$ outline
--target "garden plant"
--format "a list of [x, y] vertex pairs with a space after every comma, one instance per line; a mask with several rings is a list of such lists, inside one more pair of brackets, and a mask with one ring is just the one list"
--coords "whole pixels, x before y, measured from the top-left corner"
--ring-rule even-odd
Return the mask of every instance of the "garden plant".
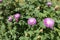
[[60, 0], [0, 0], [0, 40], [60, 40]]

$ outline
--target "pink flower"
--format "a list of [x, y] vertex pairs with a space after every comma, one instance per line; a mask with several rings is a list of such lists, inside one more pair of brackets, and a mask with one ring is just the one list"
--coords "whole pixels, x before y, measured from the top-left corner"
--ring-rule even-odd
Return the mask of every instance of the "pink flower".
[[49, 7], [53, 4], [51, 2], [47, 2], [47, 6]]
[[17, 23], [19, 18], [20, 18], [20, 14], [18, 13], [17, 12], [14, 16], [14, 17], [16, 21]]
[[36, 23], [36, 19], [34, 18], [29, 18], [28, 20], [28, 24], [31, 25], [35, 25]]
[[14, 15], [15, 19], [19, 19], [20, 15], [21, 14], [17, 13]]
[[54, 29], [53, 28], [54, 24], [54, 20], [50, 18], [45, 18], [43, 21], [45, 26], [48, 28]]
[[0, 0], [1, 3], [3, 0]]
[[8, 19], [11, 23], [12, 20], [12, 16], [9, 16]]

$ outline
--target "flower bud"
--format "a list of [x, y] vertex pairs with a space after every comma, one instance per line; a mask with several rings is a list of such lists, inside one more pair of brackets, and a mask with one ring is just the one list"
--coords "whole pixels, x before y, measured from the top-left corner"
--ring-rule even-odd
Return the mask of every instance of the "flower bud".
[[40, 32], [43, 32], [43, 29], [40, 29]]
[[58, 10], [59, 8], [59, 6], [57, 4], [55, 7], [55, 10]]
[[26, 38], [27, 37], [30, 37], [30, 34], [29, 33], [25, 33]]
[[11, 23], [12, 20], [12, 16], [9, 16], [8, 19]]
[[37, 40], [41, 40], [41, 36], [37, 36]]

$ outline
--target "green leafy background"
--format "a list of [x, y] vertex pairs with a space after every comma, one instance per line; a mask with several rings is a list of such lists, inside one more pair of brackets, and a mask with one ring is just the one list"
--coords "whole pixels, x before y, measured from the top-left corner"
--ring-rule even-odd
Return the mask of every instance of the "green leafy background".
[[[59, 5], [60, 7], [60, 0], [3, 0], [2, 4], [1, 2], [0, 5], [0, 40], [60, 40], [60, 10], [55, 11], [54, 9], [56, 5]], [[45, 27], [43, 23], [43, 19], [47, 17], [51, 17], [50, 18], [54, 19], [55, 23], [54, 28], [53, 30], [50, 29]], [[19, 20], [19, 22], [15, 22], [15, 21], [14, 17], [12, 22], [10, 22], [8, 20], [8, 16], [12, 16], [16, 13], [18, 12], [22, 15], [21, 16]], [[28, 18], [29, 18], [32, 17], [36, 18], [37, 22], [37, 24], [36, 25], [32, 27], [29, 25], [27, 23]], [[49, 8], [46, 4], [47, 1], [51, 1], [52, 2], [52, 6]]]

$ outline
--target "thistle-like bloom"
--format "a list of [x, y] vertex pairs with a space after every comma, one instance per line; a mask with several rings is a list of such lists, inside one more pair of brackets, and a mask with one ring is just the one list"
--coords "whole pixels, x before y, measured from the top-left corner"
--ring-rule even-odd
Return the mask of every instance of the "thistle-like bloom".
[[0, 0], [1, 3], [3, 0]]
[[45, 18], [43, 21], [45, 26], [48, 28], [54, 29], [53, 28], [54, 24], [54, 20], [50, 18]]
[[17, 12], [14, 16], [14, 17], [16, 21], [17, 23], [19, 18], [20, 18], [20, 14], [18, 13]]
[[47, 2], [47, 6], [49, 7], [53, 4], [51, 2]]
[[35, 25], [36, 23], [36, 19], [34, 18], [29, 18], [28, 20], [28, 24], [31, 25]]
[[21, 14], [17, 13], [14, 15], [15, 19], [19, 19], [20, 15]]
[[8, 22], [9, 20], [11, 23], [12, 19], [12, 16], [9, 16], [8, 18]]

